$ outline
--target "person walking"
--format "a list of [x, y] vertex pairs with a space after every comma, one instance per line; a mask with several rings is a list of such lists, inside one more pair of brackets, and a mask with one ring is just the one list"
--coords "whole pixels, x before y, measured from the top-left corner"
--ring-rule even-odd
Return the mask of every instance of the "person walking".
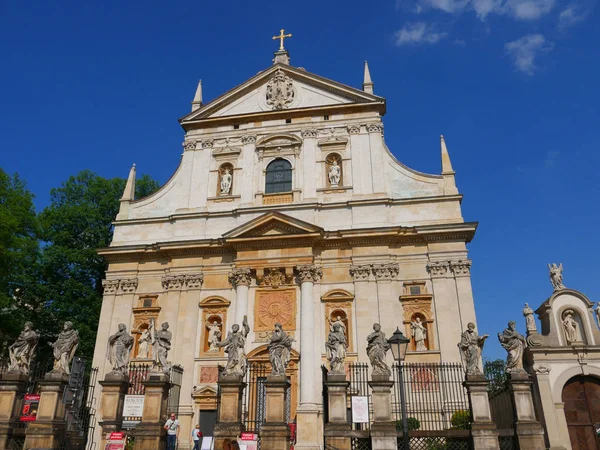
[[164, 429], [167, 430], [167, 450], [176, 450], [178, 439], [180, 427], [179, 421], [176, 418], [176, 416], [173, 412], [170, 416], [170, 419], [167, 420], [164, 426]]
[[201, 440], [203, 436], [201, 431], [200, 430], [200, 426], [198, 423], [195, 428], [195, 429], [192, 430], [192, 439], [191, 444], [193, 441], [194, 447], [193, 445], [193, 450], [200, 450]]

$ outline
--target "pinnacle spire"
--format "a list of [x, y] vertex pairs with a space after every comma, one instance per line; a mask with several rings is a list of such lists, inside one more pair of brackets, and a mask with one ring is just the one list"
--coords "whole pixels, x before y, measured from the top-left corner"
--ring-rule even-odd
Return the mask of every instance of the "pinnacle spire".
[[192, 112], [198, 109], [202, 106], [202, 80], [199, 80], [198, 84], [194, 98], [192, 102]]
[[120, 201], [131, 201], [135, 199], [135, 193], [136, 171], [136, 167], [135, 163], [131, 167], [125, 188], [122, 196]]
[[442, 135], [440, 136], [441, 150], [442, 172], [442, 174], [455, 174], [452, 167], [450, 158], [445, 141], [444, 136]]
[[363, 91], [369, 93], [369, 94], [373, 94], [373, 87], [374, 85], [372, 81], [368, 64], [368, 63], [365, 59], [364, 68], [363, 89]]

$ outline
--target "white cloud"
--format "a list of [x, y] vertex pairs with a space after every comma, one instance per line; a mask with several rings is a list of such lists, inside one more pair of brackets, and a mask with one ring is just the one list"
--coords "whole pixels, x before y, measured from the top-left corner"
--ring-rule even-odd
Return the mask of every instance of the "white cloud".
[[447, 13], [453, 13], [460, 12], [466, 8], [471, 0], [419, 0], [419, 3], [422, 8], [428, 8], [437, 9], [443, 11]]
[[499, 14], [502, 10], [502, 0], [472, 0], [472, 7], [476, 13], [477, 17], [483, 21], [489, 14], [494, 13]]
[[555, 0], [508, 0], [506, 4], [509, 13], [518, 19], [527, 20], [533, 20], [538, 19], [551, 11], [555, 4]]
[[414, 10], [417, 14], [432, 9], [441, 11], [452, 14], [457, 14], [470, 10], [474, 11], [480, 20], [485, 21], [488, 15], [492, 14], [505, 15], [509, 15], [517, 19], [524, 20], [535, 20], [550, 12], [555, 5], [556, 0], [417, 0]]
[[402, 28], [395, 33], [395, 42], [397, 46], [406, 45], [431, 44], [435, 44], [448, 35], [448, 33], [436, 31], [434, 27], [423, 22], [406, 23]]
[[544, 164], [545, 168], [549, 168], [553, 166], [555, 162], [558, 158], [561, 152], [557, 151], [548, 151], [545, 158]]
[[540, 52], [548, 52], [552, 49], [553, 44], [545, 39], [543, 35], [539, 34], [531, 34], [514, 41], [505, 44], [505, 50], [507, 53], [513, 60], [517, 70], [521, 71], [528, 75], [532, 76], [538, 68], [535, 63], [536, 57]]
[[558, 23], [558, 28], [562, 31], [564, 31], [568, 28], [582, 21], [587, 17], [588, 11], [581, 6], [573, 3], [571, 3], [559, 14]]

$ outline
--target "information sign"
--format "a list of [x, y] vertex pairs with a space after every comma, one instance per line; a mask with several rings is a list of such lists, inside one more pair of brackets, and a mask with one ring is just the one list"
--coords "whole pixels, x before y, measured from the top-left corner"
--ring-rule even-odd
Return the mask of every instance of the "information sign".
[[37, 417], [40, 395], [34, 394], [26, 394], [23, 400], [23, 404], [20, 419], [20, 421], [27, 422], [35, 421]]
[[142, 417], [143, 413], [144, 401], [145, 395], [125, 395], [124, 402], [123, 413], [123, 417]]
[[369, 413], [368, 396], [352, 396], [352, 423], [369, 423]]

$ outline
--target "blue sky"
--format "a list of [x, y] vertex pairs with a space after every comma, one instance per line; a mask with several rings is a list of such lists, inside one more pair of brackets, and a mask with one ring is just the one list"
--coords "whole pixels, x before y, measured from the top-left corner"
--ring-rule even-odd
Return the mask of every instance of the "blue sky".
[[132, 163], [161, 182], [167, 181], [179, 162], [183, 133], [176, 120], [188, 112], [198, 78], [203, 80], [205, 102], [212, 99], [269, 66], [277, 44], [270, 39], [282, 27], [295, 35], [285, 43], [294, 65], [352, 86], [361, 87], [363, 62], [368, 59], [377, 94], [386, 97], [385, 135], [388, 146], [403, 163], [423, 172], [440, 173], [439, 135], [444, 133], [462, 194], [464, 219], [481, 223], [469, 251], [473, 262], [472, 277], [480, 332], [492, 335], [485, 350], [489, 357], [505, 356], [494, 335], [515, 318], [524, 333], [521, 311], [524, 301], [536, 307], [552, 293], [546, 263], [563, 261], [565, 286], [580, 290], [593, 300], [600, 300], [598, 277], [598, 169], [600, 165], [599, 58], [600, 28], [597, 4], [587, 0], [446, 0], [310, 1], [209, 2], [107, 1], [14, 2], [10, 0], [0, 3], [0, 166], [10, 172], [19, 172], [28, 182], [40, 209], [48, 203], [50, 189], [78, 171], [89, 168], [106, 177], [126, 176]]

